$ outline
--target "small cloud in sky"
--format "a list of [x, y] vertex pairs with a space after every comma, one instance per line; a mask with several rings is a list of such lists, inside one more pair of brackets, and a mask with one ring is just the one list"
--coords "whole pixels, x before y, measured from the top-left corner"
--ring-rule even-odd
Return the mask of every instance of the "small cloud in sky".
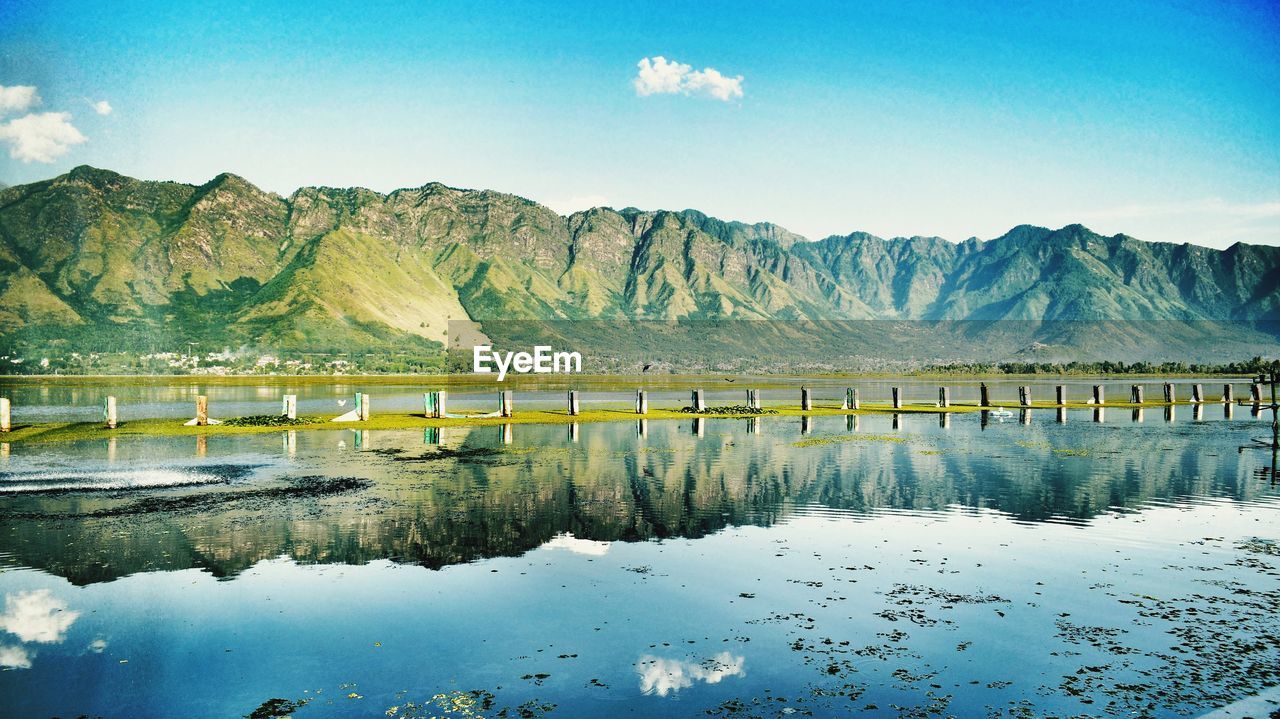
[[543, 203], [559, 214], [566, 216], [576, 212], [597, 207], [610, 207], [611, 203], [608, 198], [600, 195], [573, 196], [566, 199], [548, 201]]
[[26, 163], [34, 162], [51, 163], [68, 152], [71, 146], [85, 142], [87, 138], [72, 125], [70, 113], [62, 112], [29, 113], [28, 115], [0, 124], [0, 141], [8, 143], [10, 157]]
[[723, 101], [743, 98], [742, 81], [744, 76], [728, 77], [711, 67], [694, 71], [690, 65], [667, 59], [661, 56], [643, 58], [637, 63], [638, 71], [633, 83], [638, 95], [643, 96], [658, 94], [678, 94], [707, 97]]
[[[28, 112], [31, 107], [40, 104], [41, 100], [34, 86], [0, 86], [0, 118], [15, 113], [28, 113], [0, 123], [0, 142], [8, 144], [10, 157], [26, 163], [36, 162], [51, 163], [68, 152], [71, 146], [85, 142], [87, 138], [71, 124], [71, 114], [66, 112], [48, 112], [40, 113]], [[112, 110], [106, 100], [92, 104], [99, 114], [107, 114]]]
[[34, 105], [39, 104], [40, 99], [34, 86], [0, 86], [0, 117], [15, 112], [23, 112]]
[[90, 103], [96, 113], [103, 116], [109, 115], [112, 113], [113, 109], [109, 102], [106, 99]]

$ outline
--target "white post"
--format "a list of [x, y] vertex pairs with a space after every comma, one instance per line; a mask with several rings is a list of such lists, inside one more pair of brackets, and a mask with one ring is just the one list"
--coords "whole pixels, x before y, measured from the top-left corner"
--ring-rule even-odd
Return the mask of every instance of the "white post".
[[359, 421], [367, 421], [370, 419], [371, 411], [371, 401], [369, 395], [362, 393], [359, 395], [360, 399], [358, 406], [359, 408]]
[[946, 408], [950, 407], [949, 388], [945, 387], [939, 387], [939, 407]]
[[115, 429], [117, 426], [117, 417], [116, 398], [113, 396], [109, 396], [105, 399], [104, 406], [104, 417], [107, 429]]
[[579, 395], [577, 390], [568, 390], [568, 414], [572, 416], [578, 416], [580, 412]]
[[0, 432], [7, 432], [11, 431], [11, 401], [7, 398], [0, 398]]

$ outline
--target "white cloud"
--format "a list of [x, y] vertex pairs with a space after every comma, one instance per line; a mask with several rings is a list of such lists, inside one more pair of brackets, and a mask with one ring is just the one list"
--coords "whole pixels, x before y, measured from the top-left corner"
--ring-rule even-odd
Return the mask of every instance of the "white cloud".
[[578, 211], [599, 207], [611, 207], [610, 199], [600, 195], [586, 195], [582, 196], [576, 196], [563, 200], [552, 200], [544, 203], [558, 213], [566, 216]]
[[103, 100], [90, 103], [96, 113], [103, 116], [109, 115], [113, 112], [113, 108], [107, 100]]
[[54, 597], [49, 588], [8, 594], [5, 598], [5, 613], [0, 615], [0, 629], [13, 634], [24, 642], [57, 643], [65, 640], [67, 630], [81, 613], [77, 611], [69, 611], [64, 600]]
[[30, 669], [32, 665], [31, 657], [25, 648], [19, 645], [0, 645], [0, 668], [7, 669]]
[[34, 86], [0, 86], [0, 116], [15, 112], [23, 112], [32, 106], [41, 103]]
[[608, 542], [596, 541], [577, 538], [571, 533], [562, 533], [556, 535], [542, 546], [549, 549], [564, 549], [576, 554], [598, 557], [606, 555], [612, 545]]
[[71, 113], [62, 112], [31, 113], [0, 124], [0, 140], [9, 144], [9, 156], [27, 163], [34, 162], [51, 163], [68, 151], [71, 146], [85, 142], [86, 138], [70, 123]]
[[743, 98], [742, 76], [728, 77], [711, 67], [696, 71], [689, 65], [659, 56], [651, 58], [643, 58], [637, 63], [638, 71], [633, 83], [638, 95], [645, 96], [656, 94], [682, 94], [708, 97], [723, 101]]
[[637, 663], [637, 672], [641, 675], [640, 688], [643, 693], [663, 696], [690, 687], [695, 680], [714, 685], [727, 677], [744, 676], [744, 657], [732, 655], [727, 651], [698, 663], [688, 661], [656, 657], [652, 655], [641, 656]]

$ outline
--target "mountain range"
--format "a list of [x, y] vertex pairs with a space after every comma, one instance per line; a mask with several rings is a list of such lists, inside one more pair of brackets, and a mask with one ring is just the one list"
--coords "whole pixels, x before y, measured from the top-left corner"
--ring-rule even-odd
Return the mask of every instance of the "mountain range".
[[872, 320], [987, 323], [1018, 320], [1032, 327], [1006, 349], [1017, 351], [1039, 343], [1068, 348], [1076, 339], [1052, 335], [1055, 323], [1116, 321], [1223, 327], [1242, 352], [1276, 343], [1280, 313], [1280, 247], [1236, 244], [1227, 249], [1142, 241], [1126, 235], [1101, 236], [1078, 224], [1053, 230], [1021, 224], [999, 238], [955, 243], [937, 237], [881, 238], [859, 232], [812, 241], [773, 224], [722, 221], [699, 212], [595, 208], [564, 217], [533, 201], [492, 191], [457, 189], [434, 183], [384, 194], [361, 188], [306, 187], [286, 197], [261, 190], [237, 175], [221, 174], [203, 185], [137, 179], [83, 165], [50, 180], [0, 189], [0, 337], [21, 343], [58, 342], [83, 350], [173, 347], [185, 342], [322, 352], [358, 348], [430, 351], [449, 340], [449, 321], [471, 320], [489, 334], [504, 323], [781, 321], [822, 323]]

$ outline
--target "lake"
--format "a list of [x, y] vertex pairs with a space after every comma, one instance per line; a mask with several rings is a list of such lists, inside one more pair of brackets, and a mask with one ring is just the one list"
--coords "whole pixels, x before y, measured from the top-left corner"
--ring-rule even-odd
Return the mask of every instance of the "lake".
[[[1214, 404], [1198, 409], [1034, 411], [1004, 422], [974, 414], [778, 417], [386, 431], [335, 430], [7, 445], [0, 452], [0, 699], [5, 717], [206, 717], [569, 717], [630, 716], [1091, 717], [1196, 715], [1280, 683], [1280, 491], [1273, 482], [1270, 415]], [[56, 388], [15, 402], [59, 417], [95, 401], [96, 388]], [[278, 410], [278, 396], [244, 396], [253, 388], [228, 387], [227, 406]], [[350, 388], [302, 387], [301, 409], [348, 393]], [[145, 387], [155, 405], [185, 412], [188, 398]], [[626, 401], [631, 390], [600, 390], [596, 401]], [[385, 393], [417, 407], [419, 387]], [[911, 391], [931, 401], [936, 380]], [[824, 389], [837, 398], [845, 380]], [[796, 393], [779, 386], [776, 402]]]

